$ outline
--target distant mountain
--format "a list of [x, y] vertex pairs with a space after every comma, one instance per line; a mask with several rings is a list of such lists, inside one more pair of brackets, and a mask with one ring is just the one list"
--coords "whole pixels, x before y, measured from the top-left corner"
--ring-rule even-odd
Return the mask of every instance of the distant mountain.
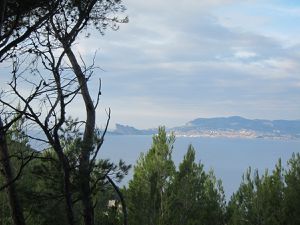
[[135, 128], [131, 126], [126, 125], [116, 124], [116, 129], [112, 132], [109, 133], [120, 135], [151, 135], [156, 133], [157, 131], [157, 129], [153, 129], [141, 130]]
[[[237, 116], [230, 117], [204, 118], [198, 118], [193, 120], [182, 126], [172, 128], [168, 128], [167, 131], [172, 131], [178, 136], [198, 136], [221, 137], [230, 137], [253, 138], [278, 138], [283, 139], [300, 138], [300, 120], [264, 120], [256, 119], [252, 120]], [[112, 132], [116, 134], [139, 135], [148, 135], [155, 134], [158, 129], [139, 130], [133, 127], [116, 124], [116, 130]]]
[[268, 133], [285, 134], [300, 135], [300, 120], [264, 120], [256, 119], [252, 120], [237, 116], [222, 118], [210, 118], [208, 119], [204, 118], [200, 118], [193, 120], [189, 122], [184, 126], [177, 128], [180, 130], [189, 130], [193, 129], [206, 130], [232, 130], [236, 131], [243, 130], [249, 130], [259, 132]]

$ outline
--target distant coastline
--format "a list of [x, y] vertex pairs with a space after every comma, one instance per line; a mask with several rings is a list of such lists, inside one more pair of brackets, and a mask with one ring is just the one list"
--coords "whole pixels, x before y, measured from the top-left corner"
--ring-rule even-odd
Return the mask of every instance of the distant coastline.
[[284, 140], [300, 140], [300, 136], [289, 135], [259, 134], [254, 131], [247, 130], [235, 131], [229, 131], [213, 130], [211, 131], [207, 130], [207, 131], [191, 133], [185, 133], [177, 132], [175, 131], [174, 133], [176, 137], [199, 137], [220, 138], [233, 138], [254, 139], [265, 139]]
[[[169, 133], [173, 132], [177, 137], [207, 137], [216, 138], [220, 137], [224, 138], [263, 139], [288, 140], [300, 140], [300, 120], [262, 120], [256, 119], [252, 120], [237, 116], [232, 117], [203, 118], [199, 118], [191, 121], [182, 126], [180, 126], [166, 129]], [[156, 134], [158, 128], [152, 129], [138, 129], [134, 127], [126, 125], [116, 124], [115, 130], [108, 132], [113, 135], [151, 135]]]

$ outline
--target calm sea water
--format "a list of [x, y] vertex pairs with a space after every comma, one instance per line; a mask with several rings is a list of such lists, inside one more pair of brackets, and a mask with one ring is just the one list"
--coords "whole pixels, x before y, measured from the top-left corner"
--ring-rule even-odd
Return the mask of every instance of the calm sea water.
[[[204, 164], [206, 170], [213, 169], [217, 178], [222, 180], [227, 200], [233, 192], [237, 190], [241, 182], [243, 174], [250, 165], [252, 169], [258, 169], [261, 175], [267, 169], [272, 170], [280, 157], [285, 167], [287, 160], [291, 157], [293, 152], [300, 152], [300, 141], [288, 140], [290, 141], [282, 140], [244, 139], [214, 138], [202, 138], [178, 137], [176, 140], [173, 153], [173, 160], [177, 166], [182, 161], [183, 157], [187, 150], [189, 144], [193, 145], [196, 151], [196, 160]], [[136, 161], [139, 157], [141, 152], [147, 152], [151, 146], [152, 140], [152, 136], [147, 136], [129, 135], [123, 136], [107, 135], [102, 148], [98, 157], [104, 158], [108, 158], [117, 163], [121, 158], [128, 164], [134, 165]], [[133, 168], [121, 184], [125, 186], [132, 177]]]

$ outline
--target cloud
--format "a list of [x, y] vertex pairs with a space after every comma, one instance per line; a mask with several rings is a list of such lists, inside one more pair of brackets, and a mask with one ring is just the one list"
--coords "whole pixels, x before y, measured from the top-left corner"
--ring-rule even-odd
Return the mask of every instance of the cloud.
[[[96, 92], [95, 82], [101, 77], [103, 86], [103, 108], [112, 107], [113, 113], [113, 121], [135, 124], [140, 127], [154, 127], [150, 125], [183, 123], [198, 116], [206, 117], [228, 115], [240, 115], [252, 118], [267, 118], [271, 116], [281, 118], [300, 118], [300, 108], [294, 105], [299, 103], [300, 96], [299, 83], [300, 60], [299, 29], [292, 20], [298, 16], [296, 10], [280, 1], [268, 1], [206, 0], [202, 1], [186, 0], [173, 1], [167, 0], [146, 2], [134, 0], [125, 1], [127, 5], [130, 23], [121, 25], [119, 32], [108, 31], [102, 36], [93, 31], [89, 39], [81, 38], [74, 47], [79, 52], [90, 62], [97, 49], [96, 63], [102, 70], [95, 71], [95, 77], [91, 84], [92, 89]], [[287, 12], [283, 14], [279, 14], [280, 8]], [[289, 14], [288, 10], [293, 10], [294, 14]]]
[[[201, 15], [192, 15], [188, 18], [182, 17], [171, 20], [159, 18], [160, 22], [144, 19], [145, 24], [128, 24], [124, 32], [121, 28], [119, 33], [110, 33], [108, 38], [103, 37], [103, 49], [97, 60], [102, 64], [106, 71], [103, 75], [107, 85], [106, 89], [114, 106], [119, 109], [116, 116], [140, 125], [145, 122], [141, 118], [152, 118], [146, 121], [155, 124], [155, 117], [159, 122], [162, 115], [183, 115], [178, 118], [165, 118], [166, 123], [173, 124], [175, 120], [180, 121], [191, 116], [204, 115], [210, 116], [239, 114], [251, 117], [267, 118], [274, 109], [277, 113], [271, 114], [280, 117], [296, 117], [299, 112], [293, 105], [289, 99], [292, 95], [299, 96], [299, 90], [295, 90], [293, 94], [289, 91], [291, 85], [289, 81], [299, 82], [299, 57], [297, 46], [287, 47], [276, 37], [269, 37], [259, 33], [243, 31], [224, 26], [214, 15], [207, 13]], [[129, 110], [124, 106], [123, 111], [121, 106], [112, 100], [121, 95], [125, 102], [133, 102]], [[143, 97], [143, 100], [133, 100], [136, 95]], [[283, 105], [290, 108], [290, 112], [280, 107]], [[141, 104], [140, 101], [151, 102], [151, 105]], [[169, 109], [165, 113], [160, 109], [165, 108]], [[147, 115], [148, 110], [151, 109], [151, 113]], [[144, 122], [134, 122], [135, 119]], [[271, 101], [274, 97], [278, 98]]]
[[234, 56], [241, 59], [245, 59], [252, 58], [258, 55], [254, 52], [246, 51], [238, 51], [234, 53]]

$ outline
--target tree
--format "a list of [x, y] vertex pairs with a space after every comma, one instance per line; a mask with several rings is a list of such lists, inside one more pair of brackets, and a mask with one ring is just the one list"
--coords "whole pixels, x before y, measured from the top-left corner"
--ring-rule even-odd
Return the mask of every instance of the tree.
[[267, 172], [261, 179], [260, 185], [257, 185], [257, 201], [261, 208], [261, 216], [263, 221], [262, 223], [266, 225], [277, 225], [286, 224], [284, 220], [285, 219], [283, 207], [284, 199], [284, 187], [285, 187], [283, 175], [283, 169], [281, 164], [281, 160], [279, 160], [273, 171], [269, 176]]
[[[22, 160], [34, 153], [34, 158], [30, 162], [22, 171], [22, 176], [14, 183], [19, 199], [22, 204], [22, 212], [26, 218], [26, 224], [35, 224], [44, 225], [57, 224], [64, 225], [68, 223], [65, 213], [64, 194], [63, 196], [64, 187], [63, 174], [60, 162], [53, 149], [49, 149], [42, 152], [38, 152], [30, 148], [22, 134], [15, 134], [15, 132], [10, 132], [8, 146], [10, 152], [12, 168], [17, 171], [22, 164]], [[105, 224], [106, 217], [101, 217], [107, 210], [107, 206], [100, 203], [110, 199], [110, 196], [114, 196], [114, 199], [119, 199], [114, 187], [111, 184], [112, 179], [109, 177], [114, 177], [120, 181], [128, 171], [129, 167], [125, 165], [121, 160], [118, 166], [106, 160], [98, 160], [95, 168], [92, 173], [92, 185], [94, 206], [99, 215], [94, 215], [97, 223]], [[82, 221], [81, 214], [81, 206], [75, 203], [79, 201], [78, 178], [76, 170], [72, 170], [71, 177], [71, 190], [73, 198], [75, 221]], [[0, 207], [0, 221], [8, 225], [12, 224], [10, 217], [10, 212], [5, 209], [9, 206], [5, 192], [0, 192], [0, 205], [4, 207]], [[76, 146], [76, 141], [69, 139], [67, 144], [66, 151], [71, 167], [75, 167], [77, 162], [75, 150]], [[123, 224], [123, 214], [119, 213], [120, 224]], [[17, 139], [11, 140], [14, 137], [20, 137]], [[54, 208], [57, 212], [53, 214]], [[3, 180], [0, 175], [0, 182]]]
[[[255, 218], [254, 211], [253, 212], [254, 207], [255, 197], [255, 191], [254, 187], [255, 185], [252, 179], [251, 178], [251, 168], [249, 168], [243, 176], [242, 181], [239, 188], [237, 192], [233, 194], [229, 202], [227, 212], [228, 220], [228, 224], [237, 225], [244, 225], [259, 224]], [[256, 179], [256, 183], [260, 182], [260, 180], [257, 172], [255, 173]]]
[[279, 225], [286, 224], [284, 212], [284, 191], [285, 187], [282, 167], [280, 159], [278, 163], [270, 176], [267, 169], [263, 176], [259, 177], [258, 171], [255, 172], [253, 178], [251, 178], [251, 169], [248, 170], [243, 178], [243, 181], [238, 190], [232, 197], [228, 205], [229, 224], [235, 225], [240, 224], [250, 225], [252, 224], [271, 225], [275, 224]]
[[204, 170], [204, 165], [195, 163], [195, 151], [194, 149], [190, 144], [182, 162], [179, 166], [179, 170], [176, 174], [174, 179], [168, 189], [168, 215], [165, 219], [165, 224], [185, 224], [190, 225], [195, 224], [224, 224], [224, 208], [225, 210], [224, 194], [221, 187], [217, 185], [216, 180], [212, 172], [207, 174]]
[[[119, 21], [117, 17], [109, 18], [108, 13], [117, 12], [124, 9], [120, 1], [99, 1], [95, 0], [85, 1], [60, 1], [60, 15], [52, 15], [46, 28], [46, 33], [48, 36], [47, 42], [51, 47], [50, 41], [57, 40], [56, 47], [60, 47], [63, 51], [56, 65], [53, 63], [53, 54], [50, 48], [46, 49], [46, 53], [50, 53], [52, 68], [50, 68], [56, 78], [56, 84], [58, 88], [62, 90], [58, 77], [58, 68], [60, 67], [61, 59], [66, 55], [69, 60], [79, 86], [78, 91], [80, 91], [86, 110], [86, 118], [80, 147], [79, 166], [79, 176], [80, 194], [83, 207], [83, 215], [86, 225], [90, 225], [94, 224], [93, 219], [93, 210], [92, 193], [90, 183], [91, 179], [90, 174], [91, 169], [94, 165], [95, 158], [102, 144], [103, 136], [100, 139], [96, 147], [94, 141], [96, 114], [96, 108], [98, 101], [95, 106], [90, 94], [87, 83], [90, 77], [89, 70], [81, 66], [71, 48], [71, 46], [80, 32], [91, 23], [102, 33], [109, 23], [115, 26], [116, 22], [126, 22], [124, 21]], [[71, 196], [66, 196], [70, 224], [72, 224], [72, 212], [70, 200]], [[66, 189], [68, 188], [68, 165], [61, 155], [61, 160], [65, 167]], [[64, 97], [61, 92], [59, 101], [62, 109], [61, 116], [64, 112], [64, 107], [62, 107]], [[63, 115], [59, 125], [64, 123]], [[43, 41], [39, 40], [39, 43], [43, 45]], [[53, 149], [59, 149], [58, 145]], [[46, 60], [50, 61], [47, 55]], [[110, 118], [110, 111], [107, 116]], [[98, 99], [101, 92], [99, 90]], [[45, 52], [39, 52], [45, 55]], [[95, 146], [97, 150], [94, 152]], [[58, 153], [62, 155], [60, 150]], [[66, 190], [65, 192], [67, 193], [70, 191]]]
[[217, 181], [212, 171], [205, 173], [203, 164], [199, 164], [195, 163], [195, 151], [191, 144], [177, 172], [172, 159], [172, 151], [175, 138], [172, 134], [168, 137], [163, 127], [158, 128], [158, 134], [153, 137], [153, 142], [151, 148], [145, 155], [142, 153], [134, 169], [133, 179], [130, 182], [126, 194], [129, 211], [129, 218], [130, 224], [146, 224], [153, 225], [184, 224], [191, 225], [212, 224], [224, 225], [225, 206], [224, 193], [222, 187], [221, 182]]
[[57, 9], [59, 0], [53, 0], [49, 1], [41, 0], [34, 1], [26, 0], [2, 0], [0, 3], [1, 8], [0, 15], [0, 62], [2, 62], [6, 59], [13, 56], [18, 51], [23, 48], [19, 44], [23, 43], [30, 37], [31, 33], [37, 30], [47, 19], [48, 21], [50, 15], [54, 14]]
[[295, 225], [300, 223], [300, 169], [300, 155], [298, 152], [297, 154], [293, 154], [291, 158], [288, 162], [288, 169], [285, 171], [284, 178], [286, 185], [284, 192], [285, 201], [284, 202], [284, 210], [285, 214], [286, 224], [291, 225]]
[[200, 218], [202, 218], [205, 222], [203, 223], [210, 225], [217, 224], [221, 225], [225, 224], [225, 197], [223, 188], [221, 180], [217, 180], [212, 169], [208, 173], [208, 179], [206, 180], [205, 191], [206, 192], [204, 196], [205, 196], [204, 201], [205, 202], [204, 207], [202, 214], [204, 214], [202, 217], [200, 213]]
[[186, 154], [182, 162], [179, 166], [179, 170], [176, 174], [174, 180], [170, 186], [168, 190], [168, 216], [166, 219], [165, 224], [196, 224], [197, 219], [199, 222], [199, 216], [202, 214], [199, 210], [200, 207], [204, 198], [204, 184], [206, 179], [206, 175], [203, 169], [203, 164], [195, 164], [195, 152], [194, 148], [190, 145]]
[[[55, 2], [55, 9], [48, 14], [45, 20], [30, 30], [30, 36], [27, 32], [26, 23], [11, 27], [9, 22], [0, 24], [8, 28], [18, 36], [19, 28], [25, 30], [26, 35], [21, 37], [28, 38], [32, 41], [19, 51], [24, 55], [11, 54], [14, 58], [12, 68], [13, 78], [10, 84], [11, 91], [2, 92], [0, 101], [4, 106], [3, 110], [8, 109], [25, 117], [28, 125], [37, 125], [43, 132], [46, 139], [34, 138], [49, 144], [56, 154], [61, 166], [63, 181], [63, 190], [68, 224], [75, 225], [74, 214], [74, 205], [73, 200], [74, 196], [71, 190], [73, 171], [77, 175], [79, 198], [85, 225], [94, 225], [93, 183], [92, 174], [97, 167], [96, 158], [102, 145], [110, 117], [110, 109], [107, 113], [108, 119], [102, 134], [96, 127], [96, 111], [101, 93], [101, 82], [95, 103], [89, 91], [88, 82], [93, 72], [94, 66], [87, 67], [84, 62], [80, 63], [72, 50], [72, 45], [81, 31], [86, 28], [93, 26], [103, 34], [104, 30], [110, 26], [117, 30], [117, 23], [127, 22], [127, 19], [121, 20], [116, 16], [118, 12], [126, 10], [119, 0], [109, 1], [90, 0], [86, 1], [60, 0]], [[76, 133], [80, 136], [75, 136], [77, 143], [75, 168], [71, 165], [69, 156], [66, 152], [67, 145], [63, 143], [64, 131], [72, 121], [66, 116], [67, 108], [75, 98], [82, 98], [86, 111], [86, 120], [73, 123], [72, 129], [67, 131], [73, 135], [79, 124], [83, 129], [83, 133]], [[20, 76], [27, 70], [21, 71], [22, 65], [22, 57], [34, 57], [30, 65], [30, 75]], [[25, 16], [33, 14], [34, 22], [36, 18], [33, 10], [42, 10], [44, 5], [49, 3], [45, 2], [41, 5], [30, 7], [28, 13], [26, 7], [21, 9], [26, 11]], [[28, 84], [32, 88], [32, 92], [26, 96], [19, 91], [20, 82]], [[18, 109], [10, 100], [3, 100], [12, 93], [21, 103], [22, 110]], [[2, 50], [5, 54], [17, 44], [13, 40], [11, 45], [5, 45], [12, 38], [8, 36], [3, 42], [5, 46]], [[19, 21], [14, 12], [8, 14], [2, 11], [2, 19]], [[49, 72], [48, 76], [43, 75], [39, 63]], [[101, 179], [109, 179], [108, 174]], [[74, 75], [69, 75], [71, 70]], [[113, 180], [109, 181], [113, 186]], [[37, 109], [36, 105], [42, 106]]]
[[166, 132], [164, 127], [159, 127], [158, 134], [153, 136], [153, 142], [151, 147], [147, 154], [141, 154], [141, 155], [134, 169], [133, 179], [129, 182], [129, 186], [127, 192], [127, 198], [129, 213], [129, 224], [135, 225], [144, 224], [152, 225], [163, 224], [163, 218], [165, 217], [166, 209], [166, 197], [165, 193], [168, 186], [174, 175], [175, 167], [171, 155], [175, 139], [174, 135], [167, 136]]
[[[25, 167], [33, 158], [34, 152], [27, 154], [27, 139], [24, 140], [21, 134], [16, 128], [21, 125], [20, 119], [20, 115], [16, 115], [6, 126], [3, 126], [2, 121], [0, 116], [0, 158], [1, 172], [3, 176], [4, 180], [0, 186], [0, 191], [6, 189], [7, 193], [7, 198], [9, 203], [10, 213], [15, 225], [25, 225], [25, 222], [22, 208], [19, 200], [18, 195], [16, 188], [15, 182], [21, 175]], [[11, 159], [16, 158], [21, 162], [18, 165], [18, 171], [13, 169]], [[13, 125], [14, 129], [7, 140], [6, 133], [7, 135], [7, 129]], [[14, 143], [13, 147], [17, 147], [17, 151], [16, 148], [9, 151], [9, 144], [10, 146], [12, 141]]]
[[10, 158], [10, 156], [8, 153], [6, 139], [1, 131], [0, 150], [0, 158], [1, 162], [2, 170], [1, 170], [4, 176], [6, 184], [1, 187], [7, 189], [9, 205], [13, 220], [15, 225], [25, 225], [25, 222], [22, 210], [20, 204], [18, 200], [16, 188], [14, 184], [13, 183], [15, 178], [14, 173], [12, 169]]

